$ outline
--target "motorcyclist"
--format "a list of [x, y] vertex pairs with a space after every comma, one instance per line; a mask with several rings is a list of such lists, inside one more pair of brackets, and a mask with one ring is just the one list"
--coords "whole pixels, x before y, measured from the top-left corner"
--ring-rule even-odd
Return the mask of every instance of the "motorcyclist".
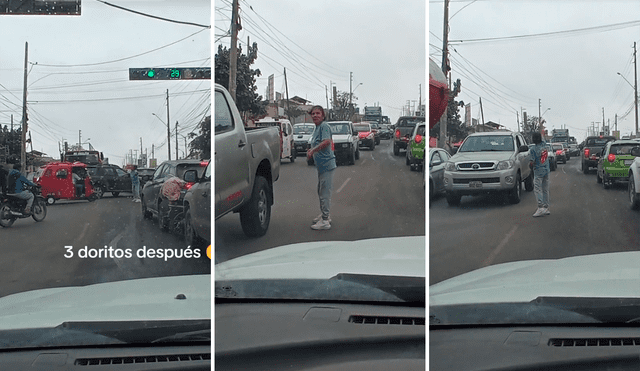
[[18, 173], [20, 175], [16, 179], [15, 185], [15, 189], [8, 190], [16, 194], [15, 196], [19, 198], [27, 201], [26, 209], [22, 212], [28, 216], [31, 212], [31, 207], [33, 202], [35, 198], [34, 194], [25, 188], [24, 185], [27, 184], [35, 187], [35, 184], [27, 179], [25, 176], [20, 173], [21, 168], [21, 164], [14, 164], [12, 169], [9, 173], [9, 178], [11, 178], [14, 174]]

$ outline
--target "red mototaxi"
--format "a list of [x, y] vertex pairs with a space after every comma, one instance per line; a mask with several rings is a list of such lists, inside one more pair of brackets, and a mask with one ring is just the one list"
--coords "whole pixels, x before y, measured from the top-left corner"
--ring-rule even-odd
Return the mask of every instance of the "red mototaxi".
[[[90, 177], [86, 169], [86, 164], [79, 162], [53, 162], [39, 168], [38, 172], [34, 178], [34, 183], [41, 185], [41, 195], [47, 200], [47, 204], [51, 205], [57, 200], [61, 199], [70, 200], [83, 200], [94, 201], [98, 196], [94, 193]], [[84, 188], [82, 194], [77, 194], [72, 174], [74, 172], [82, 177]]]

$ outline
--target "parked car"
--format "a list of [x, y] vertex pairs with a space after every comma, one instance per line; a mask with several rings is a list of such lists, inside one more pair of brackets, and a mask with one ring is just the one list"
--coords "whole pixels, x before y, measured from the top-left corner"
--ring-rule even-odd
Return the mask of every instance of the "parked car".
[[629, 167], [634, 162], [635, 156], [631, 154], [631, 150], [640, 146], [639, 142], [632, 140], [617, 140], [606, 143], [597, 165], [597, 172], [596, 177], [597, 183], [601, 183], [604, 189], [608, 189], [614, 182], [628, 181], [629, 177]]
[[450, 159], [451, 155], [446, 150], [439, 148], [429, 148], [429, 195], [430, 199], [440, 193], [445, 193], [444, 178], [444, 169], [446, 162]]
[[394, 155], [400, 155], [400, 149], [406, 149], [412, 133], [415, 126], [419, 123], [425, 123], [425, 117], [421, 116], [401, 116], [395, 125], [394, 141], [393, 150]]
[[640, 147], [635, 147], [631, 149], [630, 155], [635, 156], [634, 160], [629, 167], [628, 184], [628, 204], [631, 210], [640, 210]]
[[293, 125], [294, 144], [296, 152], [298, 156], [306, 157], [306, 153], [309, 148], [309, 141], [316, 127], [314, 123], [302, 123]]
[[584, 174], [588, 174], [590, 167], [597, 167], [598, 162], [604, 147], [607, 142], [613, 140], [617, 139], [613, 136], [590, 136], [586, 138], [582, 151], [581, 162], [581, 167]]
[[410, 166], [410, 170], [420, 170], [423, 168], [424, 160], [424, 152], [426, 139], [425, 138], [426, 128], [426, 124], [419, 124], [415, 126], [415, 127], [410, 139], [406, 152], [406, 164]]
[[[178, 231], [182, 224], [184, 217], [183, 202], [186, 191], [195, 183], [183, 181], [185, 172], [189, 170], [196, 170], [198, 179], [202, 178], [205, 168], [208, 164], [208, 161], [195, 160], [191, 159], [178, 160], [165, 161], [157, 168], [151, 180], [147, 182], [141, 192], [141, 205], [143, 218], [150, 219], [154, 217], [158, 220], [158, 227], [163, 230]], [[174, 188], [170, 190], [164, 187], [167, 181], [175, 182]], [[175, 191], [175, 197], [167, 196], [167, 191]], [[174, 178], [174, 177], [178, 178], [177, 182]]]
[[372, 124], [365, 122], [357, 123], [353, 125], [354, 129], [358, 132], [358, 145], [367, 147], [371, 150], [374, 150], [376, 143], [375, 134], [373, 131]]
[[564, 148], [561, 143], [551, 143], [550, 145], [555, 155], [556, 161], [556, 163], [561, 162], [566, 165], [567, 159], [566, 151]]
[[103, 197], [104, 193], [111, 192], [113, 197], [117, 197], [121, 192], [132, 192], [132, 184], [130, 174], [118, 166], [111, 164], [99, 164], [97, 165], [87, 165], [87, 172], [89, 173], [95, 195], [99, 198]]
[[451, 157], [445, 166], [444, 179], [447, 201], [450, 206], [459, 205], [462, 195], [474, 195], [486, 193], [505, 193], [512, 204], [520, 203], [522, 182], [524, 182], [526, 191], [533, 191], [533, 172], [529, 166], [530, 160], [529, 148], [524, 137], [520, 133], [504, 131], [506, 132], [478, 132], [467, 136], [457, 153]]
[[198, 177], [198, 170], [187, 170], [184, 174], [184, 180], [188, 183], [194, 183], [185, 193], [183, 202], [184, 214], [184, 233], [187, 244], [194, 248], [205, 248], [211, 242], [211, 170], [211, 164], [209, 161], [201, 177]]

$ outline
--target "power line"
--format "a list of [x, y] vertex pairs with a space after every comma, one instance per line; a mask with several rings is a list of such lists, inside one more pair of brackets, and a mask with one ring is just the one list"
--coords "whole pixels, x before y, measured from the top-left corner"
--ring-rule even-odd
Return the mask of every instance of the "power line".
[[190, 22], [178, 21], [166, 18], [159, 17], [136, 11], [106, 2], [101, 0], [97, 0], [97, 1], [107, 5], [110, 6], [126, 11], [136, 14], [152, 18], [161, 20], [180, 24], [191, 25], [205, 28], [209, 29], [212, 27], [209, 25], [203, 25], [195, 23]]

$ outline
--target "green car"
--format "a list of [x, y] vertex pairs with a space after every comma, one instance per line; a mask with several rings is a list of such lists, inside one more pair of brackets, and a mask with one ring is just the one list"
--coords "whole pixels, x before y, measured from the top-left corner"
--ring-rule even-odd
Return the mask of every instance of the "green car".
[[426, 125], [424, 122], [416, 125], [407, 144], [406, 157], [406, 165], [410, 166], [411, 171], [418, 170], [423, 168], [424, 160], [425, 143], [427, 139], [425, 137], [426, 129]]
[[606, 190], [615, 182], [624, 182], [628, 181], [629, 172], [629, 168], [636, 156], [631, 155], [631, 149], [635, 147], [640, 147], [640, 142], [633, 140], [615, 140], [606, 143], [597, 165], [597, 182], [602, 184]]

